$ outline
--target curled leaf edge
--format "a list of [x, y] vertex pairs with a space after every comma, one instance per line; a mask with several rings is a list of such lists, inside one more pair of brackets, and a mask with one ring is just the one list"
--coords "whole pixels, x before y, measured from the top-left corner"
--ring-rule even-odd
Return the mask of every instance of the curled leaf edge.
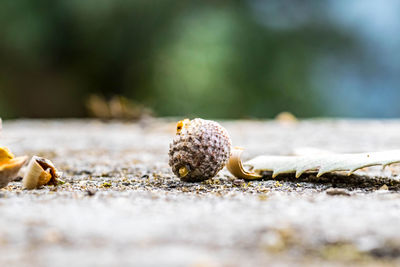
[[246, 170], [243, 166], [241, 159], [241, 154], [243, 153], [244, 149], [240, 147], [234, 147], [232, 150], [231, 155], [226, 166], [230, 173], [236, 177], [241, 179], [250, 180], [260, 179], [263, 177], [260, 174]]

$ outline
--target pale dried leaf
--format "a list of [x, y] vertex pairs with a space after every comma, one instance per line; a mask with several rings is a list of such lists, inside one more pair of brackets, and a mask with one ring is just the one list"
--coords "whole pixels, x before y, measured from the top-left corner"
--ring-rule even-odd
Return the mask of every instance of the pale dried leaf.
[[[235, 176], [246, 179], [254, 179], [259, 178], [261, 173], [267, 171], [271, 171], [274, 177], [280, 174], [295, 173], [296, 177], [300, 177], [303, 173], [311, 171], [318, 173], [317, 178], [324, 174], [336, 171], [345, 171], [349, 175], [358, 170], [365, 167], [381, 165], [384, 166], [400, 162], [400, 150], [396, 150], [383, 152], [364, 153], [354, 154], [330, 154], [299, 156], [259, 156], [248, 161], [242, 164], [240, 160], [240, 155], [243, 150], [234, 150], [232, 160], [228, 163], [228, 168]], [[245, 170], [242, 165], [246, 168]]]

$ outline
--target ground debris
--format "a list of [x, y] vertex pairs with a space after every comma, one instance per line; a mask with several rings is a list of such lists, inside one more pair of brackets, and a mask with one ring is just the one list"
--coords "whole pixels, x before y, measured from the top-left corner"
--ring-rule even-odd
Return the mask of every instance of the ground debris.
[[[318, 177], [312, 173], [296, 178], [292, 175], [281, 175], [274, 179], [270, 173], [265, 173], [263, 179], [249, 182], [234, 178], [225, 169], [214, 178], [201, 183], [186, 183], [174, 176], [168, 164], [168, 146], [174, 133], [175, 120], [152, 119], [145, 124], [112, 121], [82, 120], [8, 121], [4, 127], [4, 142], [19, 154], [33, 155], [41, 151], [54, 151], [52, 160], [64, 174], [63, 183], [30, 191], [23, 189], [20, 181], [14, 181], [0, 191], [0, 247], [3, 254], [15, 260], [16, 266], [25, 266], [24, 261], [30, 254], [23, 254], [23, 247], [34, 253], [36, 261], [29, 262], [29, 266], [53, 266], [56, 258], [58, 266], [140, 265], [145, 266], [190, 266], [202, 259], [220, 266], [291, 266], [298, 265], [325, 266], [348, 265], [391, 266], [400, 264], [399, 242], [400, 234], [398, 230], [400, 189], [400, 165], [394, 165], [387, 169], [369, 168], [349, 177], [340, 173]], [[289, 127], [275, 121], [225, 121], [220, 123], [227, 128], [235, 144], [245, 147], [248, 159], [261, 154], [289, 155], [296, 147], [308, 146], [338, 152], [358, 152], [390, 149], [400, 146], [400, 139], [394, 138], [400, 131], [400, 121], [299, 121]], [[20, 141], [7, 144], [7, 135]], [[72, 255], [85, 255], [74, 262]], [[69, 263], [59, 259], [70, 258]]]

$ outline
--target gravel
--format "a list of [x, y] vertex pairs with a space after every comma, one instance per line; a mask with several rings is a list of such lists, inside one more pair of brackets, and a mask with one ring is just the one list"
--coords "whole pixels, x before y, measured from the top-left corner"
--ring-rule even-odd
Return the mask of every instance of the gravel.
[[[267, 174], [263, 180], [249, 182], [234, 178], [225, 169], [215, 178], [199, 183], [185, 183], [175, 177], [168, 165], [168, 146], [175, 133], [175, 119], [148, 119], [137, 123], [126, 122], [87, 120], [21, 120], [4, 122], [1, 144], [7, 146], [17, 155], [42, 156], [52, 160], [63, 174], [63, 183], [57, 186], [45, 186], [35, 190], [22, 190], [21, 181], [14, 181], [0, 191], [0, 266], [210, 266], [305, 265], [309, 266], [374, 265], [400, 265], [400, 165], [394, 165], [383, 170], [377, 167], [364, 169], [349, 177], [336, 173], [317, 178], [314, 174], [308, 174], [296, 179], [290, 174], [273, 179]], [[330, 120], [322, 119], [296, 122], [268, 121], [219, 121], [227, 128], [234, 144], [246, 148], [245, 159], [261, 154], [290, 155], [297, 148], [310, 147], [337, 152], [379, 151], [400, 148], [400, 120]]]

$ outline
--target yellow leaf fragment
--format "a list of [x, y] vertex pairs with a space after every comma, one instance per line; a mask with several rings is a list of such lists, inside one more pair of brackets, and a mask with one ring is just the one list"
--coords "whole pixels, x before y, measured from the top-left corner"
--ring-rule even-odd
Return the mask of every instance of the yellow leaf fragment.
[[3, 164], [1, 163], [6, 162], [14, 158], [14, 156], [10, 151], [8, 148], [4, 147], [0, 147], [0, 164]]
[[0, 147], [0, 188], [5, 187], [12, 179], [16, 177], [19, 171], [24, 164], [26, 162], [27, 158], [26, 156], [20, 157], [15, 158], [8, 148], [2, 147]]

